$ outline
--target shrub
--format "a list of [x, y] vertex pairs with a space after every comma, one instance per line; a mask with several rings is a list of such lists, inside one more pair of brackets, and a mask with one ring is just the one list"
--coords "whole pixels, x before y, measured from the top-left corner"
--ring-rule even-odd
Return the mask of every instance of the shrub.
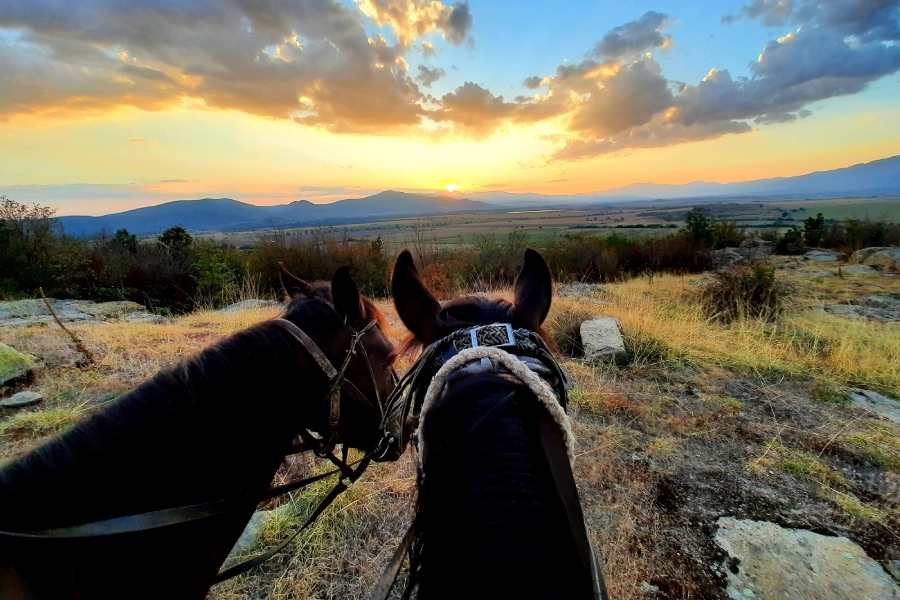
[[727, 322], [746, 317], [759, 318], [771, 321], [781, 312], [785, 290], [776, 281], [774, 267], [763, 263], [758, 263], [748, 266], [736, 266], [717, 272], [713, 283], [705, 288], [702, 294], [702, 302], [704, 311], [708, 317]]
[[793, 227], [784, 233], [775, 243], [775, 250], [778, 254], [785, 255], [794, 255], [803, 254], [806, 249], [804, 242], [803, 232], [798, 227]]

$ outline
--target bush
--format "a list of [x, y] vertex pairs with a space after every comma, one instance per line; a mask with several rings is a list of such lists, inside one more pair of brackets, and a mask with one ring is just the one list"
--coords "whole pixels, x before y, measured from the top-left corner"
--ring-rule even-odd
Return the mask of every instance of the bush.
[[789, 230], [775, 242], [775, 252], [782, 255], [796, 255], [803, 254], [806, 250], [804, 243], [803, 233], [798, 227], [794, 227]]
[[785, 290], [776, 280], [774, 267], [763, 263], [758, 263], [748, 266], [736, 266], [717, 272], [713, 283], [702, 292], [702, 302], [705, 314], [709, 317], [724, 322], [730, 322], [742, 318], [760, 318], [766, 320], [774, 320], [782, 310]]

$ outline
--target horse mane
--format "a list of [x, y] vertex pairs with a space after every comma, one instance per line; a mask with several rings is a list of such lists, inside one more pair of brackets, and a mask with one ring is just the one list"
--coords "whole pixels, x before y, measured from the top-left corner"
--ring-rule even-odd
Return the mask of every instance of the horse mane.
[[[514, 305], [505, 299], [497, 298], [490, 298], [472, 295], [453, 300], [442, 304], [441, 309], [436, 318], [436, 323], [439, 331], [443, 331], [447, 336], [455, 330], [493, 323], [512, 323], [514, 316]], [[415, 355], [422, 349], [423, 343], [411, 333], [401, 341], [396, 352], [398, 356]], [[544, 328], [540, 327], [536, 332], [553, 352], [558, 349]]]

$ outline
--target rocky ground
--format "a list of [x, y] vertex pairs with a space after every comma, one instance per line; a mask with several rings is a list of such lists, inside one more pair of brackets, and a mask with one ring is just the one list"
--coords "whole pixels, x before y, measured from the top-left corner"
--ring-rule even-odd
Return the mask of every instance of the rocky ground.
[[[614, 598], [867, 598], [900, 599], [900, 373], [900, 324], [894, 312], [900, 299], [900, 281], [883, 265], [852, 264], [824, 253], [776, 260], [779, 278], [790, 290], [789, 314], [776, 324], [744, 323], [726, 326], [704, 321], [693, 304], [709, 276], [666, 277], [606, 285], [559, 286], [547, 326], [565, 354], [560, 361], [574, 381], [569, 408], [577, 439], [576, 475], [588, 525]], [[0, 341], [28, 355], [33, 375], [7, 384], [6, 399], [15, 391], [32, 390], [45, 396], [36, 404], [0, 408], [0, 456], [10, 458], [78, 420], [84, 413], [110, 401], [153, 372], [235, 330], [277, 313], [277, 304], [250, 304], [223, 312], [164, 319], [119, 306], [53, 304], [59, 316], [97, 357], [95, 366], [80, 368], [73, 344], [38, 304], [0, 305]], [[215, 599], [366, 597], [408, 523], [413, 497], [414, 475], [408, 455], [398, 463], [374, 467], [315, 529], [266, 566], [213, 590]], [[256, 535], [246, 537], [246, 553], [281, 539], [315, 504], [303, 496], [255, 518]], [[581, 324], [600, 315], [617, 325], [624, 356], [615, 339], [595, 355], [584, 349]], [[405, 333], [388, 302], [379, 302], [399, 340]], [[303, 460], [287, 465], [283, 474], [319, 468]]]

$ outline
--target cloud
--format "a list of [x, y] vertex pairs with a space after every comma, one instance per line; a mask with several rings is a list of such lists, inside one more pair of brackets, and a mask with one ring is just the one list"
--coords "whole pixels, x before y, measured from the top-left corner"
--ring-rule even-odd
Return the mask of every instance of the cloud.
[[[459, 3], [449, 6], [434, 0], [357, 0], [360, 9], [380, 26], [390, 26], [403, 46], [409, 46], [417, 39], [432, 31], [441, 31], [445, 40], [457, 45], [463, 43], [467, 37], [472, 25], [472, 17], [467, 3]], [[433, 50], [433, 45], [424, 41], [423, 46], [426, 55]]]
[[580, 160], [594, 156], [640, 148], [665, 146], [751, 131], [751, 123], [758, 126], [790, 122], [810, 116], [809, 104], [831, 98], [858, 93], [873, 81], [900, 70], [900, 2], [879, 0], [854, 0], [831, 2], [756, 0], [742, 8], [744, 16], [773, 24], [790, 22], [801, 25], [794, 31], [765, 45], [759, 57], [750, 64], [750, 77], [733, 78], [727, 69], [714, 68], [696, 85], [668, 80], [650, 55], [637, 55], [641, 50], [671, 44], [661, 30], [666, 24], [666, 16], [651, 12], [633, 22], [611, 30], [581, 63], [560, 65], [554, 76], [543, 79], [549, 89], [549, 100], [566, 119], [568, 134], [556, 142], [551, 160]]
[[667, 23], [667, 18], [665, 14], [649, 11], [640, 18], [636, 20], [615, 28], [605, 35], [590, 54], [594, 57], [604, 59], [613, 59], [636, 54], [648, 49], [669, 47], [672, 43], [670, 35], [660, 33]]
[[445, 69], [437, 68], [432, 69], [420, 64], [418, 67], [419, 75], [414, 79], [425, 87], [429, 87], [436, 81], [446, 75]]
[[529, 89], [537, 89], [541, 87], [543, 78], [536, 76], [526, 78], [523, 82], [523, 85]]
[[[407, 73], [406, 45], [368, 37], [363, 13], [336, 0], [255, 3], [249, 0], [200, 0], [188, 3], [151, 0], [139, 3], [109, 3], [102, 0], [84, 0], [75, 8], [49, 0], [12, 0], [0, 6], [0, 76], [5, 91], [0, 96], [0, 122], [16, 115], [67, 116], [125, 106], [153, 111], [183, 105], [236, 110], [271, 118], [286, 118], [332, 131], [400, 134], [420, 124], [424, 96]], [[410, 6], [438, 8], [428, 23], [411, 25], [417, 31], [440, 29], [454, 42], [464, 30], [468, 8], [421, 2]]]
[[143, 138], [138, 137], [136, 138], [132, 138], [127, 141], [130, 143], [135, 144], [158, 145], [160, 143], [156, 140], [146, 140]]
[[557, 108], [549, 103], [538, 103], [530, 100], [509, 102], [505, 101], [502, 96], [496, 96], [485, 88], [472, 82], [467, 82], [451, 93], [446, 94], [440, 99], [441, 109], [430, 117], [437, 121], [445, 121], [451, 123], [454, 133], [474, 139], [483, 139], [510, 123], [534, 123], [555, 116]]

